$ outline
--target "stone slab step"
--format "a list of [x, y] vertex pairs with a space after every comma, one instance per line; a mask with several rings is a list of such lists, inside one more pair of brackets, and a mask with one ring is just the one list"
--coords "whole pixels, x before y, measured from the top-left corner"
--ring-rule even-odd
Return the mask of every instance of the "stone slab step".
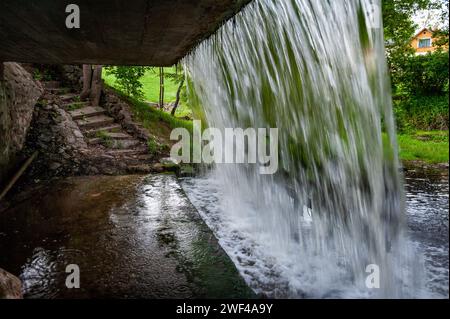
[[59, 81], [44, 81], [42, 82], [41, 82], [46, 89], [53, 89], [60, 88], [61, 84]]
[[81, 119], [76, 121], [79, 127], [86, 130], [90, 129], [106, 127], [114, 123], [114, 119], [108, 116], [102, 115], [97, 115], [99, 116], [94, 116]]
[[68, 94], [64, 94], [59, 96], [61, 100], [66, 101], [64, 102], [68, 102], [68, 101], [76, 99], [78, 97], [79, 99], [79, 95], [74, 93], [66, 93]]
[[136, 157], [140, 155], [147, 154], [148, 151], [145, 149], [118, 149], [116, 150], [111, 150], [107, 151], [107, 154], [114, 156], [120, 155], [125, 156], [136, 156]]
[[133, 139], [123, 140], [107, 139], [98, 137], [96, 138], [92, 138], [87, 141], [91, 145], [98, 145], [100, 144], [110, 149], [112, 149], [127, 150], [139, 145], [140, 141]]
[[71, 91], [71, 89], [67, 88], [47, 88], [47, 92], [48, 91], [54, 94], [64, 95], [65, 94], [69, 94]]
[[96, 137], [98, 137], [98, 133], [102, 132], [101, 133], [103, 137], [104, 135], [104, 137], [116, 140], [134, 140], [134, 138], [130, 135], [126, 133], [122, 132], [114, 132], [104, 131], [98, 130], [100, 131], [97, 131]]
[[73, 120], [85, 119], [91, 117], [101, 115], [105, 113], [105, 111], [103, 108], [99, 107], [88, 106], [73, 111], [69, 111], [69, 114], [72, 116]]
[[126, 133], [122, 132], [105, 132], [105, 135], [113, 139], [118, 140], [132, 140], [133, 138], [132, 136]]
[[84, 107], [85, 107], [89, 106], [89, 102], [69, 102], [71, 103], [67, 103], [63, 104], [64, 109], [68, 110], [72, 110], [72, 111], [80, 109]]
[[85, 132], [86, 136], [90, 137], [94, 137], [96, 136], [98, 132], [104, 131], [105, 132], [118, 131], [122, 130], [122, 128], [120, 124], [112, 124], [112, 125], [96, 128], [90, 129]]

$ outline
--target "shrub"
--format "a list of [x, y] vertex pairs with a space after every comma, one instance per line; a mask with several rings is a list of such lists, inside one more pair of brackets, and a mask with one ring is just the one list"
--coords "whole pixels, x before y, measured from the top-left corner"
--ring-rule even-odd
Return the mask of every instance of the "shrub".
[[394, 101], [394, 111], [397, 123], [397, 126], [400, 132], [407, 132], [415, 130], [448, 130], [449, 123], [448, 94], [443, 95], [421, 96], [415, 96], [413, 95], [404, 99]]

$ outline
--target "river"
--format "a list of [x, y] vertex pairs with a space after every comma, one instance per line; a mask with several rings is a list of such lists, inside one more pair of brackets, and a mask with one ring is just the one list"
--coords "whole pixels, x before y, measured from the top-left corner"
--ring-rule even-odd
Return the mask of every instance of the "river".
[[[258, 294], [269, 297], [294, 297], [349, 298], [366, 296], [337, 287], [323, 287], [310, 282], [316, 275], [296, 276], [295, 258], [284, 258], [273, 251], [264, 250], [264, 238], [252, 238], [246, 228], [252, 220], [241, 219], [232, 212], [221, 212], [221, 192], [217, 187], [219, 183], [210, 177], [185, 178], [179, 183], [174, 175], [155, 175], [157, 176], [85, 177], [70, 178], [37, 187], [13, 196], [9, 206], [0, 208], [0, 266], [22, 278], [25, 298], [148, 298], [253, 297]], [[425, 256], [428, 298], [448, 298], [448, 177], [444, 174], [427, 174], [410, 170], [406, 177], [408, 229], [411, 240]], [[65, 267], [69, 264], [77, 264], [80, 269], [80, 289], [67, 289], [65, 285], [66, 274]], [[200, 213], [199, 215], [184, 193], [183, 188]]]

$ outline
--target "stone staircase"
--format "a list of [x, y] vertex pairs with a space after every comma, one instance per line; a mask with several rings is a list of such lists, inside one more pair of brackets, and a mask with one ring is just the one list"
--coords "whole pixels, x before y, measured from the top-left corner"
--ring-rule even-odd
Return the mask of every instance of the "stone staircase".
[[48, 82], [43, 82], [44, 86], [49, 93], [56, 94], [63, 103], [62, 108], [68, 112], [83, 134], [88, 145], [91, 150], [103, 156], [115, 158], [121, 161], [128, 166], [136, 165], [149, 164], [152, 156], [148, 153], [148, 148], [145, 142], [137, 139], [124, 130], [120, 124], [112, 117], [109, 116], [104, 108], [97, 106], [92, 106], [89, 101], [81, 101], [79, 94], [70, 91], [71, 89], [61, 87], [60, 81], [50, 81]]

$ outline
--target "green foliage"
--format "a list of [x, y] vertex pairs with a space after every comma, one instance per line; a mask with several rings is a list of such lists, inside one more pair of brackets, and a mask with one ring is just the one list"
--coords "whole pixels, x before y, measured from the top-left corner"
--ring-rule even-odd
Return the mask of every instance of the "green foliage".
[[[159, 88], [160, 82], [158, 72], [153, 68], [149, 68], [141, 78], [139, 81], [142, 85], [143, 96], [136, 98], [157, 104], [159, 100]], [[165, 68], [165, 76], [169, 81], [165, 81], [164, 94], [164, 100], [170, 103], [176, 101], [176, 94], [181, 77], [183, 73], [175, 67]], [[191, 117], [192, 113], [191, 109], [187, 102], [186, 85], [183, 85], [183, 88], [181, 92], [181, 101], [176, 114], [179, 117]], [[109, 73], [102, 75], [107, 85], [123, 91], [126, 95], [126, 91], [118, 84], [117, 79], [114, 74]]]
[[50, 81], [54, 78], [49, 70], [43, 70], [35, 69], [33, 74], [33, 78], [38, 81]]
[[402, 65], [399, 65], [397, 76], [398, 81], [396, 87], [394, 101], [394, 110], [397, 122], [398, 129], [402, 132], [409, 132], [416, 129], [423, 130], [443, 130], [448, 129], [449, 114], [448, 105], [448, 93], [449, 81], [448, 76], [449, 64], [448, 60], [449, 56], [448, 52], [441, 52], [440, 51], [421, 56], [410, 56], [406, 58]]
[[447, 95], [419, 96], [417, 97], [413, 95], [394, 101], [394, 111], [397, 123], [398, 130], [401, 132], [408, 132], [416, 130], [448, 130], [449, 119], [448, 100], [449, 96]]
[[159, 144], [156, 140], [152, 139], [149, 139], [147, 143], [149, 152], [151, 154], [164, 153], [168, 151], [169, 150], [169, 146], [166, 144]]
[[402, 67], [410, 56], [414, 55], [414, 50], [410, 44], [411, 39], [414, 34], [416, 26], [411, 18], [418, 10], [435, 7], [436, 0], [382, 0], [382, 6], [384, 33], [386, 43], [387, 59], [392, 81], [394, 89], [401, 82], [401, 78]]
[[85, 104], [82, 102], [73, 102], [69, 104], [67, 108], [70, 111], [78, 110], [78, 109], [82, 108]]
[[445, 47], [449, 48], [448, 47], [449, 43], [449, 9], [448, 11], [449, 5], [450, 0], [440, 0], [439, 3], [441, 12], [440, 19], [442, 27], [438, 30], [435, 30], [433, 36], [435, 39], [433, 42], [433, 46], [435, 46], [439, 48], [437, 49], [442, 49]]
[[114, 141], [112, 137], [108, 135], [108, 133], [104, 131], [100, 131], [96, 133], [96, 137], [100, 139], [101, 141], [100, 143], [106, 147], [111, 148], [113, 147]]
[[106, 74], [115, 76], [115, 84], [129, 96], [139, 99], [142, 99], [144, 95], [143, 92], [143, 86], [141, 82], [141, 78], [143, 77], [147, 70], [150, 70], [152, 68], [141, 66], [111, 66], [106, 68]]
[[438, 51], [433, 53], [429, 53], [425, 55], [411, 56], [406, 58], [403, 64], [400, 66], [399, 83], [397, 90], [404, 91], [404, 93], [415, 95], [441, 95], [448, 93], [449, 77], [448, 79], [449, 61], [449, 53], [447, 52]]
[[125, 93], [111, 87], [108, 87], [113, 90], [123, 99], [129, 102], [133, 107], [133, 112], [136, 117], [147, 128], [151, 128], [151, 123], [162, 122], [169, 126], [170, 129], [177, 128], [185, 128], [192, 133], [192, 123], [193, 122], [172, 117], [171, 115], [165, 112], [150, 106], [146, 103], [135, 98], [127, 96]]

